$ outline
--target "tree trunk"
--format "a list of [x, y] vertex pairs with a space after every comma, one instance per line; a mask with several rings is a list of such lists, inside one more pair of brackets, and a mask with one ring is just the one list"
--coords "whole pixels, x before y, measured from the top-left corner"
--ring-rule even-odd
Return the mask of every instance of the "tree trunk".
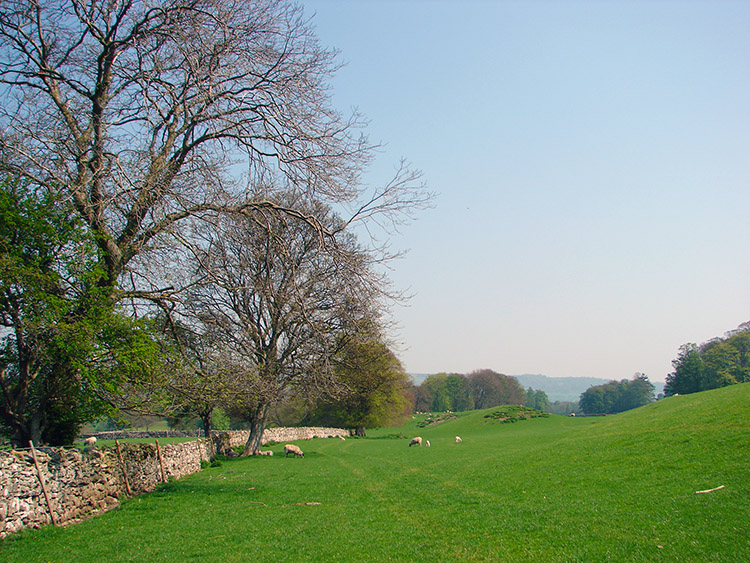
[[270, 407], [270, 403], [261, 403], [255, 410], [251, 412], [250, 417], [251, 429], [244, 450], [241, 455], [244, 456], [256, 455], [260, 452], [262, 435], [265, 427], [266, 418]]
[[42, 439], [42, 417], [41, 413], [34, 412], [31, 417], [30, 440], [38, 445], [43, 444]]
[[211, 439], [211, 420], [212, 410], [207, 410], [209, 411], [204, 411], [199, 414], [203, 425], [204, 433], [204, 437]]

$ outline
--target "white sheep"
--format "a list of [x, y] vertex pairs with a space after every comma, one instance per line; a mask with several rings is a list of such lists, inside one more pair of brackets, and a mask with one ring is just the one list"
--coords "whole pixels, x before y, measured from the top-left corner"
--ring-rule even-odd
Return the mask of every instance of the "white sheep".
[[94, 446], [98, 439], [94, 436], [89, 436], [91, 437], [87, 437], [84, 441], [84, 446]]
[[288, 454], [292, 454], [296, 457], [304, 458], [304, 454], [301, 449], [297, 446], [292, 444], [287, 444], [284, 447], [285, 457], [288, 457]]
[[421, 448], [422, 442], [422, 438], [420, 437], [416, 437], [412, 439], [409, 445], [410, 448], [413, 445], [419, 445]]
[[345, 441], [345, 437], [343, 436], [339, 436], [339, 439], [343, 441]]
[[274, 456], [273, 451], [267, 450], [269, 451], [260, 451], [259, 450], [258, 455], [269, 456]]
[[458, 436], [456, 436], [455, 439], [456, 443], [461, 443], [462, 441], [462, 439]]
[[426, 447], [430, 447], [431, 445], [429, 440], [427, 440], [426, 443]]

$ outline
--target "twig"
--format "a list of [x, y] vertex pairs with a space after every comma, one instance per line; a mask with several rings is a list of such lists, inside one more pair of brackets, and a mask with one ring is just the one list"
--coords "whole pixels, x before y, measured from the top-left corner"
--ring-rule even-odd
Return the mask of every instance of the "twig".
[[713, 492], [725, 488], [724, 484], [715, 488], [704, 490], [698, 491], [697, 490], [695, 494], [700, 494]]

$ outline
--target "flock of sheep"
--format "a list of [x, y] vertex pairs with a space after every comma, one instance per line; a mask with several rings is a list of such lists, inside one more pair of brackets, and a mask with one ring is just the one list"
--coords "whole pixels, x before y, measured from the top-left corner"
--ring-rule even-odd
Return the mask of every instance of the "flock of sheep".
[[[296, 457], [304, 458], [304, 454], [301, 449], [297, 446], [292, 444], [286, 444], [284, 447], [285, 457], [291, 454]], [[423, 438], [418, 436], [413, 438], [409, 444], [409, 448], [414, 445], [422, 446], [423, 442]], [[462, 439], [457, 435], [455, 438], [456, 443], [462, 442]], [[429, 439], [424, 441], [426, 447], [430, 447], [430, 443]]]
[[[416, 436], [418, 437], [413, 438], [409, 444], [409, 448], [410, 447], [414, 445], [422, 446], [423, 441], [422, 437]], [[458, 443], [462, 442], [462, 439], [458, 436], [456, 436], [455, 439], [456, 443]], [[430, 447], [430, 441], [426, 439], [425, 443], [426, 447]]]

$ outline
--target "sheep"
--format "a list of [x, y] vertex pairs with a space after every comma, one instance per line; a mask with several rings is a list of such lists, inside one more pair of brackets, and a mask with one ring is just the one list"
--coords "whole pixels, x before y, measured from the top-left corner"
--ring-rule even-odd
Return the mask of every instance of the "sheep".
[[422, 442], [422, 438], [420, 437], [416, 437], [412, 439], [409, 445], [410, 448], [413, 445], [419, 445], [421, 448]]
[[343, 436], [339, 436], [339, 439], [343, 441], [345, 441], [345, 437]]
[[260, 451], [259, 450], [258, 455], [269, 456], [274, 456], [273, 451], [267, 450], [269, 451]]
[[287, 444], [284, 446], [285, 456], [287, 458], [289, 453], [293, 454], [296, 457], [304, 458], [304, 454], [301, 449], [297, 446], [292, 444]]
[[426, 447], [430, 447], [431, 445], [429, 440], [427, 440], [426, 443]]
[[461, 443], [462, 441], [462, 439], [458, 436], [456, 436], [455, 439], [456, 443]]
[[94, 446], [98, 439], [94, 436], [89, 436], [91, 437], [87, 437], [84, 441], [84, 446]]

